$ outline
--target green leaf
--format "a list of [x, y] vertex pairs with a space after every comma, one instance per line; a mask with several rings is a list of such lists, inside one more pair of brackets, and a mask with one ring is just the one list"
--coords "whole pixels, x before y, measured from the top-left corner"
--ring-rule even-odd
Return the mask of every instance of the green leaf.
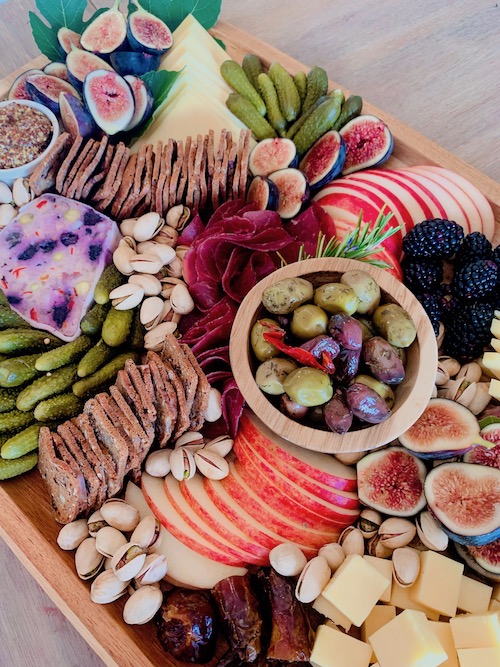
[[[204, 28], [208, 29], [214, 26], [217, 21], [221, 8], [222, 0], [140, 0], [140, 7], [153, 14], [165, 22], [173, 32], [190, 13], [199, 21]], [[138, 3], [136, 2], [129, 2], [129, 12], [131, 5], [135, 9]]]
[[62, 27], [66, 27], [77, 32], [81, 30], [84, 24], [83, 19], [83, 15], [87, 5], [87, 0], [36, 0], [36, 6], [40, 14], [49, 24], [55, 32]]
[[182, 70], [176, 71], [159, 70], [149, 72], [139, 77], [144, 81], [151, 91], [154, 97], [153, 112], [152, 116], [147, 121], [131, 131], [127, 138], [127, 143], [131, 142], [143, 135], [146, 131], [156, 119], [161, 112], [161, 108], [166, 100], [171, 89], [177, 80]]
[[61, 52], [59, 48], [59, 44], [55, 32], [40, 19], [37, 15], [30, 11], [29, 16], [30, 24], [34, 40], [41, 53], [43, 54], [52, 61], [59, 61], [61, 58]]
[[225, 44], [221, 39], [217, 38], [214, 37], [214, 39], [219, 45], [222, 48], [226, 51], [227, 49]]

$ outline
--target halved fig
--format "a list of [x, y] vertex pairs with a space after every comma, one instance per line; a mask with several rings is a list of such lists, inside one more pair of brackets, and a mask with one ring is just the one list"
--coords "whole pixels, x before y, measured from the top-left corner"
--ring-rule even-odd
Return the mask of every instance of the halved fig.
[[331, 130], [318, 139], [309, 150], [302, 159], [299, 165], [300, 170], [304, 172], [307, 178], [311, 188], [319, 188], [327, 184], [341, 174], [345, 162], [346, 150], [344, 141], [339, 133], [335, 130]]
[[63, 53], [64, 54], [69, 54], [73, 48], [81, 48], [81, 35], [78, 33], [66, 27], [61, 27], [57, 33], [57, 38]]
[[269, 179], [276, 185], [279, 193], [279, 202], [277, 210], [282, 219], [290, 219], [296, 216], [300, 211], [309, 198], [309, 188], [307, 180], [304, 174], [296, 168], [287, 168], [276, 171], [269, 175]]
[[160, 63], [160, 56], [146, 53], [142, 53], [134, 51], [119, 51], [110, 55], [110, 61], [114, 69], [122, 76], [129, 75], [140, 76], [148, 72], [157, 70]]
[[500, 538], [500, 470], [485, 466], [460, 462], [442, 463], [429, 472], [425, 481], [425, 494], [429, 509], [452, 540], [467, 546], [483, 546]]
[[154, 98], [152, 93], [143, 80], [138, 77], [130, 75], [126, 75], [124, 78], [131, 88], [134, 99], [134, 113], [132, 119], [129, 124], [125, 129], [128, 131], [139, 125], [148, 119], [151, 115], [153, 111]]
[[472, 546], [468, 547], [469, 556], [473, 557], [477, 564], [485, 570], [494, 574], [500, 575], [500, 538], [491, 543], [483, 546]]
[[393, 146], [393, 137], [387, 125], [374, 115], [362, 115], [350, 120], [339, 132], [346, 145], [346, 155], [342, 173], [346, 175], [358, 170], [380, 165], [388, 159], [392, 152]]
[[254, 176], [262, 176], [267, 177], [273, 172], [291, 167], [296, 167], [298, 163], [298, 156], [295, 144], [292, 140], [285, 138], [269, 138], [261, 141], [254, 147], [250, 155], [249, 162], [249, 169]]
[[475, 415], [462, 405], [450, 399], [436, 398], [431, 400], [420, 417], [406, 432], [399, 436], [399, 442], [417, 456], [427, 459], [445, 459], [464, 454], [474, 446], [475, 441], [480, 442], [479, 431], [479, 424]]
[[97, 127], [91, 115], [86, 110], [80, 100], [70, 93], [62, 92], [59, 97], [59, 103], [61, 120], [65, 131], [69, 133], [74, 140], [79, 135], [85, 138], [91, 137], [97, 131]]
[[500, 423], [492, 423], [482, 429], [480, 435], [482, 439], [492, 443], [492, 448], [479, 444], [464, 455], [463, 461], [467, 463], [474, 463], [500, 469]]
[[70, 81], [76, 88], [81, 89], [86, 76], [91, 72], [99, 69], [103, 70], [114, 71], [112, 66], [102, 58], [94, 54], [78, 48], [74, 48], [68, 55], [66, 59], [66, 64]]
[[29, 76], [36, 74], [43, 74], [43, 71], [39, 69], [28, 69], [17, 77], [14, 81], [8, 92], [8, 99], [11, 100], [17, 99], [26, 100], [31, 100], [31, 97], [26, 89], [26, 81]]
[[132, 0], [138, 9], [129, 14], [127, 26], [127, 36], [130, 47], [135, 51], [149, 53], [155, 55], [161, 55], [167, 51], [173, 44], [173, 40], [172, 33], [169, 28], [161, 19], [142, 8], [137, 0]]
[[55, 76], [65, 81], [69, 82], [69, 76], [66, 65], [61, 62], [50, 62], [44, 67], [43, 72], [48, 75]]
[[256, 204], [259, 210], [275, 210], [278, 208], [279, 200], [279, 192], [277, 186], [269, 179], [262, 176], [255, 176], [250, 184], [247, 195], [247, 201]]
[[373, 452], [365, 456], [357, 463], [358, 493], [361, 502], [370, 507], [393, 516], [405, 517], [414, 515], [424, 508], [426, 501], [424, 493], [424, 481], [426, 477], [427, 471], [424, 463], [405, 449], [398, 447], [390, 447], [382, 450]]
[[116, 0], [113, 6], [104, 12], [98, 15], [87, 27], [81, 35], [81, 44], [82, 48], [88, 51], [100, 54], [109, 54], [122, 46], [126, 39], [127, 33], [127, 24], [126, 19], [119, 9], [120, 0]]
[[[454, 543], [455, 549], [458, 555], [474, 572], [491, 581], [500, 583], [500, 573], [496, 574], [488, 570], [481, 566], [474, 556], [471, 555], [470, 550], [475, 549], [481, 549], [481, 547], [467, 547], [458, 543]], [[483, 548], [491, 547], [499, 543], [498, 540]]]
[[79, 98], [79, 92], [69, 83], [60, 78], [42, 73], [43, 74], [31, 74], [26, 80], [26, 89], [32, 99], [48, 107], [55, 114], [59, 115], [59, 96], [61, 92], [67, 92]]
[[134, 100], [132, 91], [128, 83], [117, 73], [104, 70], [96, 70], [88, 74], [84, 82], [83, 92], [85, 103], [94, 120], [99, 127], [109, 135], [113, 135], [126, 129], [132, 119], [134, 112]]

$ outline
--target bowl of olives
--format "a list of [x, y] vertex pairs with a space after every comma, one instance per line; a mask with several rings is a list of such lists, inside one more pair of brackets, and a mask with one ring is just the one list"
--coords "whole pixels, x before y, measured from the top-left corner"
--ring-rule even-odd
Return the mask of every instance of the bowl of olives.
[[437, 353], [436, 340], [431, 323], [417, 299], [404, 285], [388, 273], [365, 262], [340, 258], [308, 259], [285, 266], [263, 279], [248, 293], [237, 312], [230, 337], [230, 360], [234, 376], [249, 408], [276, 433], [293, 443], [313, 450], [334, 453], [353, 453], [377, 448], [395, 440], [419, 418], [431, 397], [434, 388]]

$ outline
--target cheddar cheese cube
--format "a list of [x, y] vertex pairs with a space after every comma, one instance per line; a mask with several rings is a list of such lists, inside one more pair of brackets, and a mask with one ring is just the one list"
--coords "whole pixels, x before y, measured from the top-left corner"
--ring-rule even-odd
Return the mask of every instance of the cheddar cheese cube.
[[436, 611], [445, 616], [452, 617], [456, 614], [464, 566], [464, 565], [432, 550], [420, 553], [421, 568], [419, 576], [412, 588], [410, 596], [417, 602]]
[[322, 595], [320, 595], [314, 602], [312, 606], [317, 611], [337, 625], [341, 627], [347, 632], [350, 630], [352, 624], [350, 620]]
[[367, 644], [351, 637], [326, 625], [320, 625], [316, 634], [315, 640], [309, 661], [312, 667], [368, 667], [372, 651], [371, 647]]
[[[378, 630], [396, 617], [396, 608], [391, 605], [376, 605], [371, 612], [361, 627], [361, 640], [368, 643], [368, 637], [375, 633]], [[372, 660], [375, 661], [375, 654], [372, 655]]]
[[483, 366], [491, 372], [497, 379], [500, 378], [500, 353], [496, 352], [485, 352], [483, 355], [482, 362]]
[[322, 595], [348, 618], [354, 625], [359, 626], [363, 623], [386, 589], [388, 579], [360, 555], [355, 554], [348, 556], [332, 577], [323, 591]]
[[437, 622], [431, 621], [430, 624], [434, 633], [443, 647], [448, 657], [448, 659], [439, 666], [441, 667], [459, 667], [457, 651], [455, 647], [449, 622]]
[[424, 612], [428, 619], [436, 621], [439, 619], [439, 612], [438, 612], [416, 602], [412, 597], [412, 591], [414, 586], [408, 587], [402, 587], [395, 581], [393, 581], [392, 586], [390, 604], [400, 609], [407, 609]]
[[488, 611], [496, 612], [500, 611], [500, 601], [495, 599], [492, 599], [490, 602], [489, 606]]
[[458, 652], [459, 663], [460, 667], [499, 667], [500, 663], [500, 647], [490, 648], [479, 648], [459, 649]]
[[492, 587], [464, 575], [462, 579], [459, 593], [458, 608], [465, 612], [479, 614], [487, 612], [493, 591]]
[[500, 339], [500, 320], [496, 319], [493, 319], [491, 324], [490, 331], [494, 337]]
[[392, 582], [393, 578], [392, 573], [392, 561], [388, 559], [378, 558], [373, 556], [365, 555], [364, 558], [384, 576], [385, 576], [388, 582], [387, 588], [385, 590], [381, 595], [379, 599], [380, 602], [389, 603], [391, 598]]
[[500, 647], [500, 612], [490, 612], [482, 615], [460, 615], [450, 619], [450, 625], [456, 649], [481, 648]]
[[493, 589], [492, 597], [495, 601], [496, 600], [500, 601], [500, 583], [496, 583]]
[[370, 642], [381, 667], [437, 667], [447, 660], [447, 654], [438, 639], [424, 613], [411, 610], [406, 610], [369, 637]]

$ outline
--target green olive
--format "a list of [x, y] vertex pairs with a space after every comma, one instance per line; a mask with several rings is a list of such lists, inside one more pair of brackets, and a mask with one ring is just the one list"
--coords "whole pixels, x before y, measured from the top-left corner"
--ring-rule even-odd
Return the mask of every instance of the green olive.
[[407, 358], [406, 349], [402, 348], [399, 348], [395, 346], [392, 346], [397, 355], [401, 360], [403, 364], [403, 366], [407, 366], [406, 365]]
[[306, 407], [313, 407], [321, 405], [328, 402], [333, 397], [333, 388], [328, 374], [318, 369], [306, 367], [302, 367], [291, 372], [286, 378], [283, 385], [285, 391], [292, 401]]
[[328, 313], [332, 314], [341, 312], [351, 315], [357, 310], [360, 301], [354, 290], [349, 286], [338, 283], [327, 283], [316, 289], [314, 296], [314, 303], [325, 310]]
[[300, 278], [288, 278], [277, 282], [271, 285], [264, 290], [262, 296], [262, 302], [264, 306], [270, 313], [277, 314], [286, 314], [290, 313], [296, 308], [306, 302], [312, 300], [314, 289], [312, 284], [307, 280]]
[[373, 322], [375, 326], [386, 340], [392, 345], [396, 347], [405, 348], [410, 346], [416, 338], [416, 330], [412, 320], [406, 311], [400, 306], [396, 304], [385, 304], [378, 307], [373, 314]]
[[261, 322], [279, 327], [279, 324], [274, 320], [270, 318], [263, 318], [256, 321], [251, 330], [251, 337], [250, 335], [252, 349], [256, 357], [260, 361], [264, 361], [278, 355], [280, 353], [275, 346], [265, 340], [263, 336], [264, 332], [268, 330]]
[[307, 340], [311, 339], [318, 335], [326, 333], [328, 321], [328, 316], [323, 309], [313, 304], [305, 304], [294, 310], [291, 325], [291, 330], [294, 335], [300, 338]]
[[280, 357], [276, 357], [267, 360], [260, 364], [257, 370], [255, 378], [256, 382], [260, 389], [266, 393], [273, 395], [280, 395], [285, 392], [283, 384], [288, 375], [297, 368], [297, 364], [289, 359]]
[[380, 397], [384, 399], [389, 409], [393, 407], [395, 399], [394, 392], [390, 386], [372, 377], [372, 376], [360, 374], [354, 378], [353, 383], [359, 383], [364, 384], [375, 391]]
[[357, 317], [357, 319], [360, 324], [362, 328], [362, 341], [363, 343], [373, 337], [377, 335], [377, 333], [370, 319], [362, 317]]
[[360, 314], [371, 314], [380, 303], [381, 295], [380, 289], [377, 283], [369, 273], [359, 270], [352, 270], [344, 273], [341, 278], [341, 283], [349, 286], [354, 290], [360, 301], [357, 308], [356, 312]]

